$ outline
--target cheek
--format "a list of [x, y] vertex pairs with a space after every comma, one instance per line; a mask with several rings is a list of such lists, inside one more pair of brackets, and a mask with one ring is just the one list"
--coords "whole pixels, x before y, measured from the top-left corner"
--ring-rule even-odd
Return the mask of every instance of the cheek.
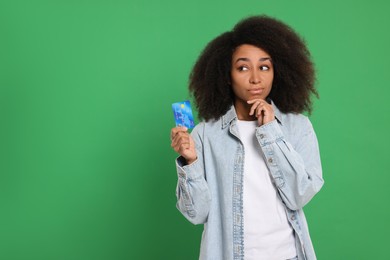
[[236, 96], [238, 89], [234, 83], [233, 83], [231, 87], [232, 89], [232, 91]]
[[244, 84], [245, 80], [245, 75], [241, 74], [237, 74], [233, 73], [231, 74], [231, 78], [232, 84], [233, 84], [237, 87], [238, 85], [238, 87]]
[[242, 97], [243, 93], [243, 92], [242, 88], [238, 87], [237, 85], [233, 83], [231, 86], [232, 92], [232, 93], [234, 96], [235, 97]]
[[274, 75], [270, 75], [270, 76], [267, 80], [268, 85], [271, 87], [272, 87], [274, 77], [272, 76]]
[[238, 88], [238, 83], [236, 79], [232, 78], [231, 81], [231, 87], [234, 93], [235, 92], [236, 92]]
[[275, 75], [273, 70], [271, 75], [270, 76], [270, 77], [271, 85], [274, 79], [274, 77]]

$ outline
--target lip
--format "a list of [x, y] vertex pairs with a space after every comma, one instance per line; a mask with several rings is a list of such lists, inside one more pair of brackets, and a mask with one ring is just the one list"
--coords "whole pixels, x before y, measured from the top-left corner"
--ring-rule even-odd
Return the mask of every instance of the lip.
[[265, 90], [262, 88], [255, 88], [247, 90], [252, 94], [260, 94]]

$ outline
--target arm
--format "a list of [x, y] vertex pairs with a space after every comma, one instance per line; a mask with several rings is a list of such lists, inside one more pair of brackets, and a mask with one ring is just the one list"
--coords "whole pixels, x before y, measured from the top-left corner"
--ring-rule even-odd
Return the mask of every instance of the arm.
[[[193, 153], [189, 153], [188, 149], [192, 150], [191, 145], [186, 149], [185, 144], [187, 142], [182, 142], [185, 149], [179, 145], [173, 146], [175, 150], [182, 155], [176, 160], [176, 165], [178, 177], [178, 181], [176, 190], [177, 202], [177, 207], [182, 214], [193, 224], [201, 224], [206, 222], [209, 210], [211, 198], [205, 176], [202, 142], [199, 132], [203, 127], [202, 123], [193, 130], [190, 136], [188, 133], [182, 135], [184, 139], [188, 138], [190, 144], [193, 143]], [[195, 157], [191, 155], [195, 153]], [[175, 144], [180, 142], [179, 140]], [[191, 162], [188, 165], [187, 162]]]
[[324, 182], [322, 178], [322, 173], [318, 143], [313, 127], [308, 119], [305, 116], [299, 123], [301, 124], [300, 131], [301, 135], [296, 137], [298, 141], [295, 148], [286, 139], [277, 121], [274, 120], [256, 129], [256, 136], [264, 153], [266, 162], [283, 201], [289, 209], [295, 210], [303, 208], [321, 188]]

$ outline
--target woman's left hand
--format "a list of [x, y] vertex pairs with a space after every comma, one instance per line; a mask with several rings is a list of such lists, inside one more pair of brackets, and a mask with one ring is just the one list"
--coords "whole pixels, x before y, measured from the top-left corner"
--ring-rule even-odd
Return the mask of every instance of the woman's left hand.
[[275, 117], [272, 105], [270, 104], [266, 101], [262, 99], [255, 99], [247, 101], [248, 104], [252, 105], [249, 114], [251, 116], [253, 115], [257, 117], [258, 122], [259, 126], [261, 126], [275, 120]]

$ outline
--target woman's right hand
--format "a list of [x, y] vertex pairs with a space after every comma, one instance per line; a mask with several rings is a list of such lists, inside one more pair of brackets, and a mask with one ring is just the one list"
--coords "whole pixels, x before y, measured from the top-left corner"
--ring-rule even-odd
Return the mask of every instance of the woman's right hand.
[[184, 158], [187, 162], [187, 164], [190, 164], [194, 162], [197, 158], [196, 150], [195, 148], [195, 144], [191, 135], [187, 132], [188, 128], [179, 126], [171, 129], [171, 140], [172, 140], [171, 144], [172, 148]]

